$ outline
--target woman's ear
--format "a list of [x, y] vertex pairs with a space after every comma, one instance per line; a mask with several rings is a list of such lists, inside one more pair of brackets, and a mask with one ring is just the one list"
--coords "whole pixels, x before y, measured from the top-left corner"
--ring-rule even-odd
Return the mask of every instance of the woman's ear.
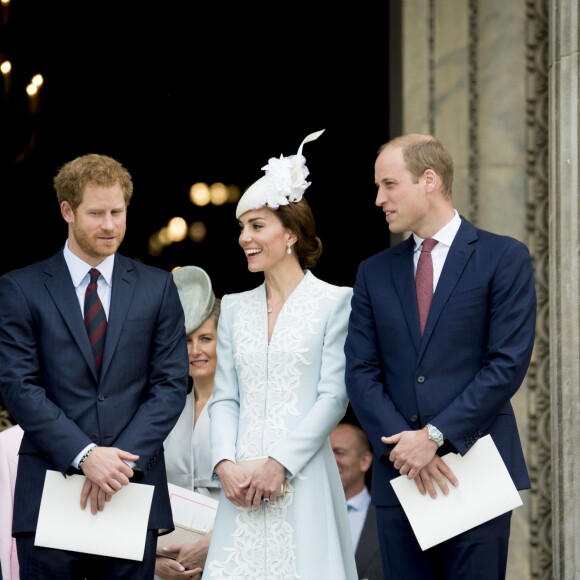
[[287, 245], [292, 245], [296, 243], [297, 241], [297, 237], [292, 231], [288, 230], [287, 231], [288, 237], [287, 241]]

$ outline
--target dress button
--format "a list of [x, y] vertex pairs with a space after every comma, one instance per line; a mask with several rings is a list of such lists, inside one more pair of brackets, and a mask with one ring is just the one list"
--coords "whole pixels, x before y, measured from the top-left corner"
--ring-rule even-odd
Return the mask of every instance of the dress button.
[[412, 422], [416, 422], [418, 420], [418, 416], [416, 415], [414, 415], [410, 417], [411, 421]]
[[425, 377], [421, 375], [417, 377], [417, 382], [421, 383], [425, 382]]

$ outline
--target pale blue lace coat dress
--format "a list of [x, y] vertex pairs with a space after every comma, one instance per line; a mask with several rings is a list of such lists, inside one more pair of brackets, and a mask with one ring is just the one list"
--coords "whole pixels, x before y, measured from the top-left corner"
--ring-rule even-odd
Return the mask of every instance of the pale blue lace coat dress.
[[344, 346], [350, 310], [351, 288], [334, 286], [317, 279], [309, 270], [284, 304], [269, 343], [265, 284], [251, 291], [223, 296], [218, 331], [218, 364], [213, 402], [209, 407], [213, 466], [223, 459], [240, 460], [269, 454], [284, 465], [289, 479], [286, 495], [260, 509], [237, 508], [222, 493], [203, 579], [288, 580], [356, 580], [357, 576], [343, 489], [328, 435], [344, 415], [348, 403], [344, 380]]

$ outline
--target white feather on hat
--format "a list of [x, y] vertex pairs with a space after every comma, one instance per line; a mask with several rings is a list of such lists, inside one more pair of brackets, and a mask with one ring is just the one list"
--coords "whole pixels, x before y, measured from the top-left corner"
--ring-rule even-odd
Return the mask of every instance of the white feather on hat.
[[187, 335], [195, 330], [208, 318], [211, 313], [215, 303], [215, 297], [209, 275], [201, 268], [194, 266], [184, 266], [173, 271], [173, 275], [185, 316], [185, 330]]
[[248, 211], [266, 206], [274, 210], [281, 205], [286, 205], [291, 202], [296, 202], [301, 200], [306, 189], [311, 184], [305, 180], [309, 173], [302, 151], [304, 144], [317, 139], [324, 132], [324, 128], [305, 137], [299, 147], [297, 154], [286, 157], [270, 158], [268, 164], [261, 169], [265, 171], [265, 175], [252, 184], [244, 193], [238, 203], [236, 210], [236, 219]]

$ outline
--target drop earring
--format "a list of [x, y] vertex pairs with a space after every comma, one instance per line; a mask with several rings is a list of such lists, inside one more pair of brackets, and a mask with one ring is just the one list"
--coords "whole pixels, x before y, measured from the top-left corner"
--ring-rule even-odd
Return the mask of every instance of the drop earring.
[[291, 247], [289, 244], [287, 247], [287, 254], [289, 254], [289, 256], [292, 252]]

